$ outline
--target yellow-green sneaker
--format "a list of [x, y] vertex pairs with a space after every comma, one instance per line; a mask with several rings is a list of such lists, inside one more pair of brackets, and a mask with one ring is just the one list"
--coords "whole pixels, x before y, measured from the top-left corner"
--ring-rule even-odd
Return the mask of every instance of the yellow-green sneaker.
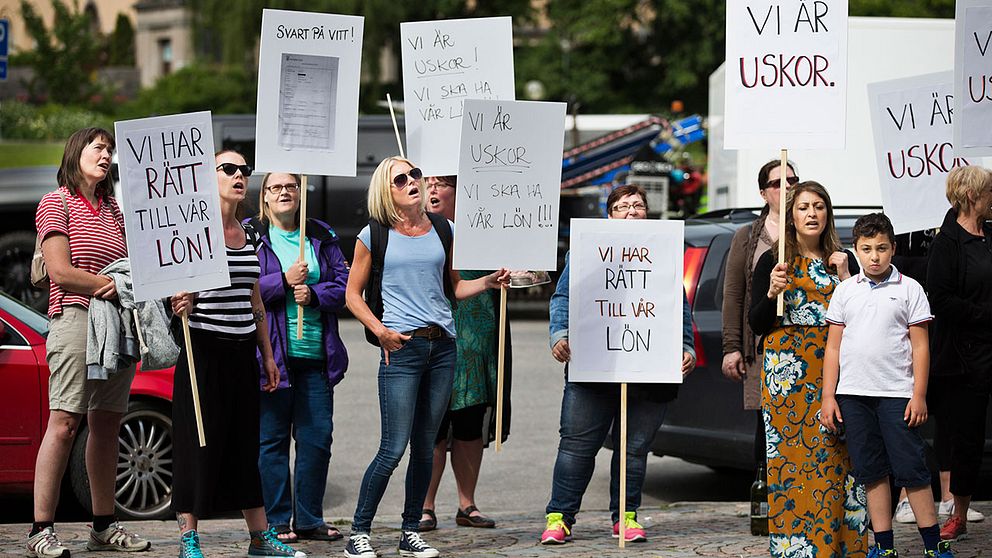
[[542, 534], [540, 543], [546, 545], [559, 545], [571, 541], [571, 533], [570, 528], [565, 522], [561, 513], [549, 513], [547, 516], [546, 528]]
[[[636, 520], [636, 512], [632, 511], [625, 512], [624, 523], [624, 540], [627, 542], [647, 542], [646, 534], [642, 526]], [[613, 538], [620, 538], [620, 523], [618, 520], [613, 526]]]

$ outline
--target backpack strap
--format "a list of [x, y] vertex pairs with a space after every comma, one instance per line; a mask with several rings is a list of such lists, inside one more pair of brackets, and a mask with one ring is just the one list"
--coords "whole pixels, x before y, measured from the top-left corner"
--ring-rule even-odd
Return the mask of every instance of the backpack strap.
[[452, 269], [452, 256], [453, 234], [450, 223], [443, 215], [427, 212], [427, 215], [440, 239], [444, 250], [445, 256], [444, 276], [443, 281], [445, 297], [447, 297], [453, 308], [457, 306], [457, 302], [454, 293], [454, 287], [451, 281], [450, 272]]
[[[382, 287], [384, 260], [388, 242], [388, 234], [390, 227], [374, 219], [370, 218], [368, 223], [370, 230], [371, 271], [368, 283], [365, 288], [364, 297], [369, 308], [376, 317], [381, 320], [383, 316], [384, 310], [381, 291]], [[369, 329], [365, 328], [366, 339], [371, 345], [380, 346], [378, 339]]]

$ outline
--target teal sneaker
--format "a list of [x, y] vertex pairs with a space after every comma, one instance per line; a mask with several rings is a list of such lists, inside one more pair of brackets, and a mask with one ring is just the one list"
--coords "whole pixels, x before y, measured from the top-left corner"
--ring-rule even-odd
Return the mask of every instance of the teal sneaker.
[[179, 553], [177, 558], [205, 558], [200, 547], [200, 543], [197, 531], [194, 530], [190, 530], [183, 533], [180, 538]]
[[250, 533], [251, 540], [248, 552], [249, 556], [268, 558], [307, 558], [306, 554], [293, 548], [278, 540], [276, 531], [271, 528], [264, 531], [254, 531]]

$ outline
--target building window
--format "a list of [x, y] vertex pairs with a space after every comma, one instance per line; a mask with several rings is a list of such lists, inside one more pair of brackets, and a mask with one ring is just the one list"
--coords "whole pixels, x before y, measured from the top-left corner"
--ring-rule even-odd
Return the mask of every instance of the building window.
[[160, 67], [160, 75], [164, 76], [171, 73], [173, 62], [173, 55], [171, 38], [158, 39], [158, 47]]

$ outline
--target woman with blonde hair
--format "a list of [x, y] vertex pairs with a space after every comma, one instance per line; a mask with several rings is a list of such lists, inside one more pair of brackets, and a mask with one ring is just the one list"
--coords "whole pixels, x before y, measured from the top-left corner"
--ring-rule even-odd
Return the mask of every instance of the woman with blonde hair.
[[943, 540], [956, 540], [967, 534], [967, 515], [972, 497], [979, 482], [979, 473], [983, 456], [988, 403], [992, 392], [992, 246], [992, 226], [987, 222], [992, 216], [992, 172], [976, 165], [951, 170], [946, 180], [946, 195], [951, 206], [930, 248], [927, 278], [928, 295], [934, 318], [931, 328], [931, 354], [929, 402], [938, 424], [936, 440], [938, 455], [950, 455], [950, 491], [953, 495], [953, 512], [940, 531]]
[[347, 307], [366, 328], [368, 340], [382, 349], [378, 375], [381, 427], [379, 450], [363, 476], [350, 538], [344, 554], [352, 558], [376, 558], [370, 539], [371, 524], [388, 482], [409, 444], [411, 452], [406, 478], [406, 495], [399, 548], [400, 555], [427, 558], [437, 557], [440, 553], [422, 540], [418, 532], [422, 508], [431, 477], [434, 442], [440, 422], [449, 402], [456, 361], [455, 326], [451, 307], [454, 302], [509, 283], [509, 272], [504, 269], [474, 280], [464, 280], [451, 268], [452, 223], [443, 217], [427, 212], [422, 171], [405, 158], [391, 157], [383, 160], [374, 172], [369, 186], [368, 207], [371, 217], [369, 225], [360, 232], [346, 292]]
[[[762, 408], [766, 442], [770, 546], [771, 557], [864, 555], [868, 548], [866, 499], [863, 487], [855, 484], [846, 447], [839, 437], [820, 428], [819, 417], [824, 354], [827, 336], [826, 309], [837, 284], [860, 270], [853, 254], [843, 251], [834, 224], [832, 203], [824, 186], [808, 180], [795, 185], [786, 195], [786, 235], [761, 256], [754, 270], [749, 324], [756, 335], [763, 336]], [[776, 317], [776, 299], [784, 293], [785, 308], [783, 317]], [[775, 265], [779, 242], [785, 243], [785, 262]]]

